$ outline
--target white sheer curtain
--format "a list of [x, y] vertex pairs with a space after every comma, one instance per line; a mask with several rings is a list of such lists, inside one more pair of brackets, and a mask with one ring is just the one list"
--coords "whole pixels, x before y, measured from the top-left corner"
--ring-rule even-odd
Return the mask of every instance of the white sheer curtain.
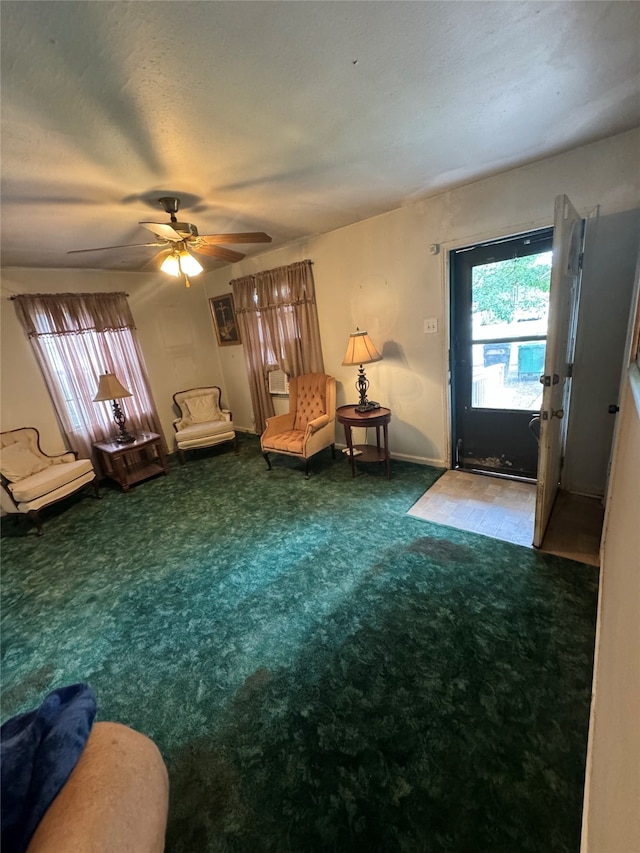
[[63, 433], [70, 449], [77, 451], [80, 457], [91, 458], [92, 443], [111, 437], [116, 433], [111, 403], [93, 403], [101, 373], [112, 372], [133, 395], [119, 402], [126, 418], [129, 431], [141, 430], [161, 433], [160, 425], [134, 323], [125, 293], [24, 294], [13, 297], [18, 317], [30, 340], [56, 410]]
[[264, 429], [266, 418], [274, 414], [272, 399], [268, 391], [267, 379], [268, 371], [279, 367], [290, 376], [324, 372], [324, 368], [315, 296], [315, 288], [311, 260], [307, 260], [237, 279], [231, 282], [238, 321], [244, 347], [256, 428], [260, 434]]

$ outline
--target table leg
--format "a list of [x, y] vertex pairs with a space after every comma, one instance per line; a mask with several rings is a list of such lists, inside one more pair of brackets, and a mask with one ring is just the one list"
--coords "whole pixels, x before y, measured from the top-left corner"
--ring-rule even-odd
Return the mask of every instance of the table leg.
[[156, 452], [163, 470], [163, 474], [166, 476], [168, 472], [168, 467], [166, 455], [164, 449], [162, 440], [159, 440], [156, 445]]
[[345, 423], [344, 425], [345, 439], [349, 453], [352, 473], [352, 477], [355, 477], [355, 460], [353, 452], [352, 435], [351, 426]]
[[386, 423], [383, 425], [384, 441], [384, 447], [386, 464], [387, 474], [389, 480], [391, 476], [391, 463], [389, 451], [388, 446], [388, 426]]
[[130, 488], [127, 471], [126, 461], [124, 460], [122, 455], [119, 454], [113, 457], [112, 462], [116, 481], [119, 483], [124, 492], [128, 492]]

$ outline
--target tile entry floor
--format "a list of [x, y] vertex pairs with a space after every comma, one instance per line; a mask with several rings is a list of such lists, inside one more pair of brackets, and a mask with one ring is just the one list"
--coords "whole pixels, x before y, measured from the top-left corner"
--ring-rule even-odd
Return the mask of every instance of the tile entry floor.
[[[418, 518], [474, 532], [527, 547], [532, 547], [535, 507], [536, 484], [454, 470], [448, 470], [414, 505], [407, 514]], [[599, 565], [599, 548], [603, 511], [598, 500], [559, 492], [552, 516], [541, 550], [593, 565]]]

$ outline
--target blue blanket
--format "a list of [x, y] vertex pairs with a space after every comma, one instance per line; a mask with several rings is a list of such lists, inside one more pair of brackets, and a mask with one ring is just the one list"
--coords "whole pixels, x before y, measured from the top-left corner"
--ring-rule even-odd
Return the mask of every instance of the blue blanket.
[[8, 720], [0, 729], [1, 788], [2, 794], [1, 836], [3, 853], [23, 853], [43, 815], [69, 777], [78, 760], [87, 741], [96, 712], [96, 701], [93, 693], [87, 685], [77, 684], [55, 690], [46, 697], [39, 708]]

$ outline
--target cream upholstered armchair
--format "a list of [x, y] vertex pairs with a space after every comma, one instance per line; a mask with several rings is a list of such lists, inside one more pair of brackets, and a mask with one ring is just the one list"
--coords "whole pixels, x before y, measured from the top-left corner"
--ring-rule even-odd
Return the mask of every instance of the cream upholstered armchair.
[[289, 410], [287, 414], [277, 415], [266, 420], [266, 427], [261, 437], [261, 448], [269, 469], [271, 471], [270, 452], [278, 453], [303, 459], [305, 464], [305, 477], [309, 476], [308, 465], [309, 459], [324, 448], [331, 447], [332, 456], [335, 457], [335, 433], [336, 383], [334, 377], [321, 373], [313, 373], [291, 378], [289, 384]]
[[75, 450], [52, 456], [41, 451], [39, 432], [35, 427], [26, 427], [0, 433], [0, 476], [2, 488], [2, 507], [5, 512], [26, 514], [36, 525], [38, 535], [42, 535], [43, 531], [39, 510], [72, 494], [92, 482], [95, 492], [99, 498], [98, 482], [95, 471], [90, 460], [77, 458]]
[[232, 413], [228, 410], [220, 408], [221, 390], [216, 386], [209, 386], [180, 391], [173, 395], [173, 399], [182, 416], [173, 422], [177, 447], [180, 460], [183, 465], [185, 460], [184, 452], [188, 450], [213, 446], [226, 442], [232, 442], [237, 453], [237, 440], [232, 418]]

